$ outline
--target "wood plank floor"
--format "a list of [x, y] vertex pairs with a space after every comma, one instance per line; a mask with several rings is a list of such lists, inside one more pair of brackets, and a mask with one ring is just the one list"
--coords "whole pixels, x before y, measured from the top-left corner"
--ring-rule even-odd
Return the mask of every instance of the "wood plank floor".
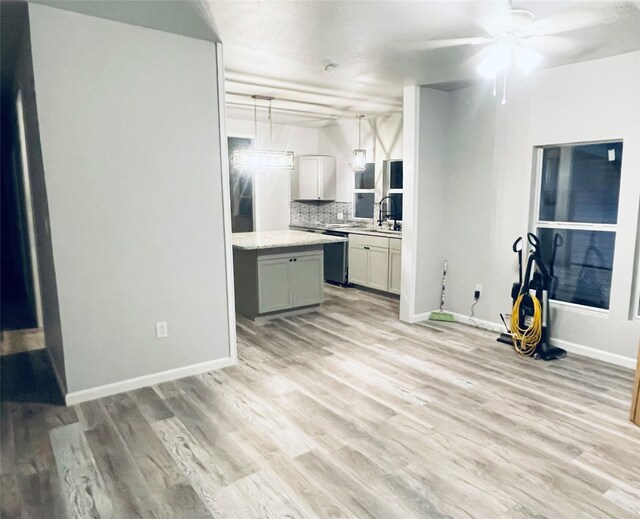
[[44, 353], [35, 352], [3, 357], [1, 504], [1, 517], [221, 518], [446, 518], [623, 518], [640, 517], [640, 430], [628, 421], [633, 372], [576, 356], [550, 363], [517, 357], [508, 347], [495, 342], [493, 334], [454, 323], [411, 325], [398, 322], [398, 301], [351, 289], [327, 287], [327, 300], [321, 311], [258, 325], [239, 319], [239, 365], [67, 408], [58, 405]]

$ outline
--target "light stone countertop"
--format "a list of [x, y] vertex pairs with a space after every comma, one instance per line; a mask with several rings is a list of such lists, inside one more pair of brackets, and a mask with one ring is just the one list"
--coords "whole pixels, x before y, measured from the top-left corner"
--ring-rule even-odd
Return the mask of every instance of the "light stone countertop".
[[329, 243], [344, 242], [348, 239], [335, 236], [292, 230], [281, 230], [277, 231], [232, 233], [232, 243], [234, 248], [242, 250], [249, 250], [279, 248], [298, 247], [312, 245], [319, 245]]
[[389, 238], [402, 239], [402, 231], [385, 230], [379, 230], [376, 228], [343, 226], [337, 227], [328, 227], [325, 229], [320, 228], [312, 224], [308, 225], [302, 224], [291, 224], [290, 227], [294, 229], [315, 229], [335, 231], [350, 234], [357, 234], [388, 237]]

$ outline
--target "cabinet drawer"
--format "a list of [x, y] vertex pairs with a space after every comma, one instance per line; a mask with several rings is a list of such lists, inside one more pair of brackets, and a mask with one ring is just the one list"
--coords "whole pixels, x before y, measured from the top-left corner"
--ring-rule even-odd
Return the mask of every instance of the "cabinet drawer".
[[385, 237], [356, 234], [349, 234], [349, 245], [376, 247], [384, 248], [389, 249], [389, 238]]
[[283, 252], [273, 253], [265, 252], [261, 253], [258, 257], [259, 262], [275, 260], [280, 259], [284, 259], [305, 257], [312, 256], [322, 256], [323, 252], [318, 250], [308, 251], [301, 251], [293, 249], [288, 252]]
[[402, 240], [399, 238], [390, 238], [389, 241], [389, 246], [390, 250], [401, 250], [402, 248]]

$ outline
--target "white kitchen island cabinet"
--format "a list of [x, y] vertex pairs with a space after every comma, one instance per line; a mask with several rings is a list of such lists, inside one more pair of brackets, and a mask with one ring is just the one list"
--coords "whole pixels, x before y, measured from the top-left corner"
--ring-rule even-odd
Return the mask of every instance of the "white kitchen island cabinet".
[[323, 301], [324, 268], [323, 251], [319, 250], [295, 250], [282, 254], [270, 254], [262, 253], [257, 256], [258, 292], [258, 312], [262, 314], [287, 309], [319, 304]]
[[292, 311], [312, 310], [324, 301], [324, 244], [345, 240], [344, 238], [294, 231], [275, 231], [258, 233], [238, 233], [233, 235], [234, 257], [234, 276], [236, 311], [252, 320], [261, 317], [272, 317]]

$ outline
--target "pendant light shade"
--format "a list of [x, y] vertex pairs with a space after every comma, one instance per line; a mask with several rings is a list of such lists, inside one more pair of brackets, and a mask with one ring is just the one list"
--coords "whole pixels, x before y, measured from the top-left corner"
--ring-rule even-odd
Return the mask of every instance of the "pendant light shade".
[[231, 158], [231, 163], [233, 167], [247, 169], [294, 169], [294, 152], [290, 151], [262, 150], [246, 149], [234, 151]]
[[358, 148], [354, 150], [353, 155], [353, 167], [355, 171], [364, 171], [366, 168], [366, 150], [361, 148], [361, 121], [364, 115], [358, 115], [358, 127], [359, 133], [358, 144]]
[[[294, 151], [267, 150], [259, 149], [254, 149], [235, 150], [230, 158], [230, 162], [233, 167], [241, 169], [275, 169], [294, 170]], [[257, 99], [268, 101], [268, 119], [270, 131], [270, 146], [273, 140], [272, 115], [271, 105], [272, 97], [254, 95], [254, 116], [255, 138], [254, 145], [257, 145]]]

